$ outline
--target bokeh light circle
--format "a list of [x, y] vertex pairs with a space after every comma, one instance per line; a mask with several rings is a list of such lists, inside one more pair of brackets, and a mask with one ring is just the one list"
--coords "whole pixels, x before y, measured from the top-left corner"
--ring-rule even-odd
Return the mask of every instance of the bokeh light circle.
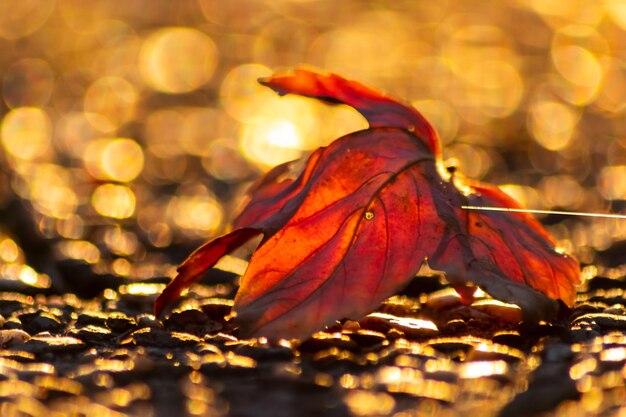
[[574, 129], [578, 121], [578, 115], [575, 110], [565, 104], [554, 101], [546, 100], [542, 100], [532, 104], [529, 122], [530, 128], [536, 140], [540, 145], [549, 150], [556, 151], [566, 148], [569, 144], [574, 133]]
[[50, 139], [52, 127], [51, 122], [48, 116], [42, 109], [33, 107], [22, 107], [11, 110], [5, 117], [2, 122], [1, 133], [1, 140], [4, 147], [8, 153], [17, 158], [25, 160], [33, 160], [45, 154], [50, 147]]
[[112, 184], [104, 184], [97, 187], [93, 192], [91, 202], [96, 212], [103, 216], [118, 219], [123, 219], [131, 217], [134, 214], [136, 206], [136, 198], [134, 192], [127, 186]]
[[40, 107], [47, 104], [51, 96], [55, 82], [53, 71], [49, 64], [45, 60], [34, 58], [25, 58], [15, 63], [8, 69], [4, 75], [2, 87], [2, 94], [5, 102], [9, 107], [14, 108], [24, 106], [29, 106]]
[[259, 78], [269, 76], [272, 72], [268, 67], [257, 64], [243, 64], [230, 70], [221, 85], [220, 94], [223, 106], [230, 116], [241, 122], [253, 122], [258, 119], [258, 115], [264, 104], [275, 99], [275, 95], [268, 89], [260, 85], [257, 81]]
[[85, 95], [84, 102], [85, 115], [92, 125], [97, 129], [104, 132], [113, 132], [125, 123], [133, 119], [135, 114], [138, 97], [137, 89], [133, 85], [123, 78], [110, 76], [106, 76], [100, 78], [90, 85]]
[[84, 159], [85, 165], [89, 173], [97, 179], [124, 182], [128, 182], [134, 180], [141, 172], [144, 166], [144, 156], [142, 148], [136, 141], [126, 138], [114, 138], [112, 139], [99, 139], [91, 142], [87, 147]]
[[150, 35], [141, 47], [139, 63], [141, 73], [145, 81], [155, 90], [166, 93], [183, 93], [192, 91], [200, 87], [208, 81], [212, 76], [217, 64], [219, 53], [214, 41], [207, 35], [195, 29], [179, 27], [171, 27], [158, 30]]

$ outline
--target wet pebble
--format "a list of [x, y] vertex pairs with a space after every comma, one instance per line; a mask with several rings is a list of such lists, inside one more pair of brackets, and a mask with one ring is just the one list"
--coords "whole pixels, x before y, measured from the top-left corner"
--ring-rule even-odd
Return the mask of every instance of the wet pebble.
[[21, 321], [16, 317], [9, 317], [5, 322], [3, 326], [4, 329], [22, 329], [23, 327]]
[[201, 300], [201, 308], [204, 313], [210, 318], [217, 321], [223, 321], [224, 317], [228, 316], [231, 312], [233, 304], [233, 300], [218, 298], [210, 298], [208, 299]]
[[581, 316], [575, 319], [572, 324], [575, 326], [578, 325], [588, 324], [602, 327], [604, 329], [613, 329], [626, 330], [626, 316], [618, 314], [602, 313], [590, 313]]
[[174, 311], [164, 322], [165, 327], [169, 329], [184, 331], [198, 335], [202, 335], [219, 331], [223, 329], [223, 324], [210, 319], [203, 311], [196, 309], [187, 309], [180, 311]]
[[344, 334], [350, 337], [350, 339], [354, 341], [360, 345], [367, 348], [381, 344], [386, 339], [385, 334], [376, 331], [364, 329], [359, 329], [353, 330], [344, 331]]
[[445, 288], [429, 294], [425, 303], [425, 306], [431, 309], [438, 310], [449, 310], [456, 307], [463, 305], [461, 298], [457, 291], [452, 288]]
[[359, 324], [361, 329], [376, 331], [384, 334], [388, 332], [392, 327], [388, 320], [383, 317], [374, 314], [370, 314], [360, 320]]
[[584, 295], [587, 300], [591, 302], [602, 302], [608, 305], [618, 304], [624, 302], [625, 294], [625, 290], [621, 288], [612, 288], [606, 290], [602, 289], [594, 291], [591, 291], [585, 294]]
[[30, 335], [26, 332], [22, 330], [18, 329], [4, 329], [0, 331], [0, 346], [3, 348], [10, 348], [15, 347], [21, 345], [30, 339]]
[[354, 351], [359, 349], [358, 344], [350, 339], [349, 336], [336, 332], [332, 333], [324, 332], [318, 332], [301, 343], [298, 347], [299, 352], [308, 353], [316, 352], [334, 347], [341, 349], [350, 350]]
[[8, 293], [0, 293], [0, 312], [3, 316], [8, 317], [13, 313], [20, 310], [30, 307], [33, 303], [33, 297], [13, 292]]
[[626, 289], [626, 280], [606, 277], [602, 276], [596, 276], [589, 280], [587, 283], [588, 290], [591, 291], [601, 289], [606, 289], [619, 288]]
[[361, 327], [359, 323], [359, 322], [351, 320], [346, 320], [342, 325], [342, 329], [339, 331], [349, 332], [353, 332], [359, 330]]
[[518, 330], [504, 330], [502, 331], [498, 331], [493, 334], [492, 340], [496, 343], [518, 348], [521, 348], [526, 345], [527, 341], [520, 333]]
[[137, 322], [132, 318], [121, 312], [112, 312], [107, 315], [105, 323], [108, 328], [114, 333], [123, 333], [131, 330], [137, 328]]
[[522, 315], [520, 307], [516, 305], [506, 303], [492, 299], [483, 299], [472, 303], [471, 307], [476, 310], [499, 320], [511, 323], [518, 323], [522, 321]]
[[404, 339], [405, 337], [405, 333], [395, 328], [392, 328], [387, 331], [385, 335], [388, 340], [393, 341], [400, 339]]
[[85, 349], [87, 347], [85, 343], [78, 339], [73, 337], [67, 336], [37, 335], [28, 340], [28, 341], [19, 347], [18, 349], [33, 353], [36, 355], [44, 353], [70, 353]]
[[130, 345], [149, 346], [165, 348], [180, 348], [193, 346], [202, 342], [202, 339], [189, 333], [177, 332], [172, 332], [151, 328], [143, 328], [133, 332], [120, 343], [123, 345]]
[[145, 313], [137, 316], [136, 319], [137, 327], [142, 328], [163, 329], [163, 323], [159, 320], [152, 314]]
[[4, 350], [0, 350], [0, 358], [4, 358], [13, 360], [19, 362], [30, 362], [35, 360], [35, 355], [29, 352], [8, 349]]
[[78, 316], [76, 320], [75, 327], [80, 328], [91, 325], [94, 326], [104, 327], [108, 316], [105, 313], [97, 311], [82, 311]]
[[107, 328], [102, 327], [94, 325], [87, 325], [87, 326], [72, 329], [68, 334], [87, 343], [103, 343], [111, 340], [112, 336], [111, 331]]
[[606, 308], [603, 312], [603, 313], [616, 315], [625, 316], [626, 314], [626, 308], [621, 304], [616, 304]]
[[472, 338], [464, 337], [444, 337], [440, 338], [434, 339], [427, 341], [427, 345], [431, 347], [437, 351], [442, 352], [447, 354], [451, 354], [457, 352], [461, 352], [465, 353], [469, 351], [474, 347], [475, 343], [472, 343]]
[[35, 311], [37, 312], [32, 312], [21, 314], [18, 317], [23, 327], [23, 329], [32, 335], [43, 332], [49, 332], [54, 333], [59, 331], [65, 326], [58, 318], [48, 312], [42, 311]]
[[466, 321], [462, 319], [453, 319], [446, 322], [441, 328], [442, 333], [446, 334], [455, 335], [462, 334], [468, 331], [468, 326]]
[[574, 343], [580, 343], [588, 341], [596, 338], [601, 335], [597, 328], [586, 323], [581, 324], [573, 325], [569, 331], [570, 341]]
[[373, 316], [379, 319], [387, 321], [390, 326], [400, 331], [409, 338], [419, 338], [432, 337], [439, 334], [439, 330], [435, 323], [429, 320], [409, 317], [401, 317], [384, 313], [373, 313], [368, 316]]

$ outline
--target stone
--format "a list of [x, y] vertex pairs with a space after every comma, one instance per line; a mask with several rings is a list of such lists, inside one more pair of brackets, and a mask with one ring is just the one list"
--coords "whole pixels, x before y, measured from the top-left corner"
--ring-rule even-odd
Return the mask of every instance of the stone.
[[28, 333], [22, 330], [16, 329], [2, 329], [0, 332], [0, 346], [3, 348], [10, 348], [22, 345], [32, 337]]
[[43, 332], [49, 332], [54, 333], [60, 331], [64, 326], [58, 318], [48, 312], [42, 311], [38, 311], [36, 312], [20, 314], [18, 318], [22, 324], [24, 330], [32, 335]]

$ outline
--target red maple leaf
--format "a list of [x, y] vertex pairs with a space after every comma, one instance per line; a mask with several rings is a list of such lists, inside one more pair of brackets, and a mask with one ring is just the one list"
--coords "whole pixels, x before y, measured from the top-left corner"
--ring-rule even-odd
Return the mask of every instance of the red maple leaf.
[[349, 134], [314, 152], [297, 178], [281, 180], [294, 163], [281, 164], [270, 171], [252, 188], [247, 205], [235, 221], [233, 231], [201, 246], [179, 267], [177, 276], [157, 299], [155, 309], [157, 314], [223, 256], [261, 233], [264, 238], [251, 259], [234, 302], [237, 323], [243, 336], [265, 336], [275, 338], [305, 337], [340, 318], [360, 318], [407, 285], [426, 259], [432, 268], [444, 271], [448, 280], [466, 301], [472, 300], [474, 284], [495, 298], [520, 306], [525, 321], [554, 320], [559, 307], [558, 298], [570, 307], [574, 302], [575, 286], [580, 280], [579, 266], [574, 258], [556, 251], [553, 239], [533, 217], [526, 213], [469, 211], [461, 208], [465, 205], [519, 208], [518, 204], [496, 187], [464, 179], [443, 169], [439, 140], [432, 126], [414, 109], [370, 88], [335, 75], [299, 69], [292, 73], [277, 75], [259, 81], [281, 94], [293, 93], [354, 107], [369, 121], [369, 129]]

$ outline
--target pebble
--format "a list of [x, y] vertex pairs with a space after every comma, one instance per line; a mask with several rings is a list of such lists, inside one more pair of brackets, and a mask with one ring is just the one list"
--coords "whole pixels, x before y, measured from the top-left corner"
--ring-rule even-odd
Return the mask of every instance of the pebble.
[[601, 335], [599, 331], [594, 329], [588, 325], [573, 325], [569, 332], [570, 337], [570, 341], [574, 343], [579, 343], [586, 342], [593, 339], [597, 338]]
[[23, 329], [23, 327], [21, 321], [16, 317], [14, 316], [7, 318], [3, 326], [4, 329]]
[[201, 300], [201, 308], [204, 313], [210, 318], [217, 321], [223, 321], [225, 317], [231, 313], [232, 307], [234, 303], [233, 300], [226, 299], [220, 298], [210, 298]]
[[349, 336], [343, 334], [338, 332], [331, 333], [325, 332], [318, 332], [308, 339], [302, 342], [298, 347], [299, 352], [310, 353], [317, 352], [334, 347], [341, 349], [354, 351], [359, 349], [359, 345], [355, 342], [351, 340]]
[[448, 321], [443, 325], [441, 329], [442, 333], [453, 335], [463, 334], [468, 331], [468, 325], [466, 321], [462, 319], [453, 319]]
[[[432, 339], [426, 342], [428, 346], [431, 347], [437, 351], [449, 354], [460, 351], [465, 353], [471, 350], [478, 343], [475, 338], [467, 337], [441, 337], [443, 338]], [[480, 339], [481, 342], [485, 340]]]
[[626, 289], [626, 280], [606, 277], [602, 276], [597, 276], [590, 279], [587, 283], [587, 287], [589, 291], [601, 289], [606, 289], [619, 288]]
[[364, 329], [359, 329], [357, 330], [352, 330], [344, 331], [343, 334], [348, 335], [350, 338], [361, 346], [368, 348], [379, 345], [386, 340], [385, 334], [376, 331]]
[[482, 299], [484, 300], [479, 300], [471, 304], [471, 307], [476, 310], [499, 320], [511, 323], [518, 323], [522, 321], [522, 313], [520, 308], [516, 305], [506, 303], [492, 299]]
[[435, 336], [439, 334], [439, 330], [436, 324], [430, 320], [408, 317], [401, 317], [384, 313], [371, 313], [369, 317], [375, 317], [379, 319], [387, 321], [390, 326], [400, 331], [410, 338], [423, 338]]
[[89, 325], [79, 328], [71, 329], [68, 334], [87, 343], [103, 343], [111, 340], [112, 336], [111, 330], [107, 328], [94, 325]]
[[429, 294], [425, 303], [425, 306], [431, 309], [438, 310], [449, 310], [456, 307], [463, 305], [461, 298], [457, 291], [452, 288], [445, 288]]
[[108, 315], [102, 312], [96, 311], [84, 311], [79, 314], [76, 320], [75, 327], [79, 328], [91, 325], [96, 326], [103, 327], [105, 326]]
[[20, 314], [18, 317], [22, 325], [23, 329], [32, 335], [43, 332], [49, 332], [54, 333], [60, 331], [64, 326], [58, 318], [48, 312], [42, 311], [38, 311], [36, 312]]
[[526, 345], [527, 340], [523, 337], [518, 330], [504, 330], [502, 331], [498, 331], [493, 334], [492, 340], [496, 343], [518, 348], [521, 348]]
[[223, 324], [210, 319], [202, 310], [194, 309], [188, 309], [180, 311], [175, 311], [163, 322], [166, 328], [175, 330], [184, 331], [197, 335], [201, 335], [218, 332], [223, 329]]
[[5, 350], [0, 350], [0, 357], [13, 360], [17, 362], [23, 362], [25, 363], [34, 361], [36, 357], [33, 353], [17, 350], [12, 350], [9, 349]]
[[32, 296], [29, 296], [18, 293], [13, 292], [5, 293], [0, 292], [0, 313], [5, 317], [9, 317], [13, 313], [19, 310], [22, 310], [31, 306], [32, 306], [34, 301]]
[[342, 331], [346, 332], [346, 331], [350, 332], [351, 331], [353, 332], [359, 330], [361, 327], [359, 323], [359, 322], [351, 320], [346, 320], [342, 325]]
[[178, 348], [194, 346], [202, 342], [202, 339], [189, 333], [175, 332], [169, 332], [162, 330], [151, 328], [143, 328], [133, 332], [120, 343], [124, 346], [133, 345], [159, 347], [164, 349], [173, 348]]
[[603, 312], [603, 313], [617, 315], [623, 316], [626, 315], [626, 309], [624, 305], [620, 304], [616, 304], [606, 308]]
[[76, 338], [68, 336], [36, 335], [18, 348], [22, 350], [33, 353], [36, 355], [44, 353], [63, 353], [74, 352], [85, 349], [87, 346], [80, 340]]
[[374, 314], [370, 314], [360, 320], [359, 324], [362, 329], [370, 330], [379, 332], [384, 334], [388, 332], [392, 327], [389, 321], [383, 317]]
[[142, 328], [146, 328], [161, 329], [163, 328], [163, 324], [160, 320], [156, 319], [153, 314], [144, 313], [137, 316], [136, 319], [137, 327]]
[[588, 323], [590, 324], [595, 323], [596, 326], [599, 326], [605, 329], [613, 329], [626, 330], [626, 316], [620, 314], [600, 313], [590, 313], [578, 317], [572, 323], [574, 326], [579, 325], [583, 325], [583, 323]]
[[5, 348], [10, 348], [15, 347], [21, 345], [30, 339], [31, 336], [26, 332], [22, 330], [18, 329], [4, 329], [0, 331], [0, 347]]
[[112, 312], [107, 315], [105, 322], [106, 326], [114, 333], [124, 333], [136, 328], [137, 324], [136, 320], [132, 318], [121, 312]]

